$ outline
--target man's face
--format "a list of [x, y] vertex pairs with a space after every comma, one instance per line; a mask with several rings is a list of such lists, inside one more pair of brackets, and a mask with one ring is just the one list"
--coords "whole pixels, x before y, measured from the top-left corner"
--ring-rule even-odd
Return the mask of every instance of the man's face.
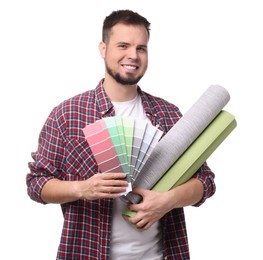
[[125, 85], [136, 85], [143, 76], [147, 69], [148, 63], [148, 51], [147, 47], [148, 41], [148, 34], [146, 30], [143, 26], [135, 26], [120, 24], [116, 24], [112, 29], [109, 42], [108, 44], [104, 45], [104, 51], [102, 51], [102, 56], [105, 60], [106, 72], [119, 83]]

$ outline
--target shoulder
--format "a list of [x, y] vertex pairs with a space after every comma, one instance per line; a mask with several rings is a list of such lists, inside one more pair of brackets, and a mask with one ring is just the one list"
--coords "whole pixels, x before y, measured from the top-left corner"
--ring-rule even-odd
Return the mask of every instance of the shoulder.
[[153, 109], [157, 112], [165, 115], [169, 115], [170, 113], [179, 117], [183, 116], [182, 115], [178, 106], [168, 101], [161, 97], [156, 96], [140, 90], [142, 100], [145, 104]]
[[182, 117], [182, 114], [178, 107], [174, 104], [160, 97], [156, 96], [153, 95], [143, 91], [140, 91], [142, 101], [146, 114], [151, 114], [155, 121], [157, 121], [161, 128], [164, 132], [168, 132], [171, 127]]
[[95, 98], [95, 90], [93, 89], [94, 90], [89, 90], [82, 93], [76, 95], [65, 100], [64, 100], [55, 107], [53, 108], [53, 112], [58, 115], [67, 115], [67, 113], [78, 112], [85, 111], [90, 105], [88, 104], [94, 104]]
[[93, 121], [96, 116], [96, 108], [94, 104], [94, 90], [90, 90], [76, 95], [63, 101], [53, 108], [48, 117], [44, 125], [46, 127], [51, 128], [55, 131], [59, 131], [66, 141], [67, 138], [78, 138], [82, 137], [82, 133], [81, 129], [83, 129], [88, 122]]

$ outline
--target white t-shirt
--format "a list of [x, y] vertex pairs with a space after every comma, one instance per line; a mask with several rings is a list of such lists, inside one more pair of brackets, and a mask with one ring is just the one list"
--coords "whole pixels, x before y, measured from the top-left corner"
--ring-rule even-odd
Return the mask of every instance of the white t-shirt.
[[[115, 199], [113, 203], [113, 220], [112, 224], [111, 247], [111, 260], [161, 260], [163, 255], [162, 250], [162, 244], [160, 224], [159, 222], [151, 226], [151, 228], [145, 231], [139, 231], [124, 219], [122, 215], [123, 210], [126, 208], [126, 204], [120, 199]], [[141, 119], [149, 121], [149, 119], [147, 118], [142, 105], [141, 99], [138, 94], [135, 99], [125, 102], [112, 102], [116, 113], [116, 115], [125, 116]]]

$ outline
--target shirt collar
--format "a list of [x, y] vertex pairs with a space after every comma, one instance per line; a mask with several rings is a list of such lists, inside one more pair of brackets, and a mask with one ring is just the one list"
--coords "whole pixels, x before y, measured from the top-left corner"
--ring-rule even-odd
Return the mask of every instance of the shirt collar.
[[97, 86], [95, 90], [95, 101], [97, 105], [98, 109], [102, 116], [103, 117], [107, 114], [109, 114], [114, 115], [113, 106], [113, 105], [110, 99], [105, 91], [104, 87], [103, 86], [104, 79], [102, 79]]
[[[95, 90], [95, 101], [97, 105], [98, 103], [98, 109], [102, 116], [103, 117], [108, 114], [112, 116], [115, 114], [113, 105], [105, 90], [103, 86], [104, 79], [105, 78], [101, 79]], [[149, 101], [145, 92], [143, 92], [139, 86], [137, 86], [137, 90], [142, 100], [143, 105], [145, 112], [148, 116], [154, 116], [155, 113]]]
[[138, 87], [138, 93], [141, 97], [142, 102], [143, 106], [144, 109], [147, 116], [153, 116], [155, 114], [154, 109], [155, 109], [150, 103], [147, 93], [143, 92], [139, 86]]

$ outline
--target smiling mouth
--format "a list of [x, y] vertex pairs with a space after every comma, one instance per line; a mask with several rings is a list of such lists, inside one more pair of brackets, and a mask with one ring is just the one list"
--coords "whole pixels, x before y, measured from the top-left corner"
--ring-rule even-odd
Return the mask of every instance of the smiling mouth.
[[129, 70], [135, 70], [139, 68], [137, 66], [129, 65], [122, 65], [123, 67]]

